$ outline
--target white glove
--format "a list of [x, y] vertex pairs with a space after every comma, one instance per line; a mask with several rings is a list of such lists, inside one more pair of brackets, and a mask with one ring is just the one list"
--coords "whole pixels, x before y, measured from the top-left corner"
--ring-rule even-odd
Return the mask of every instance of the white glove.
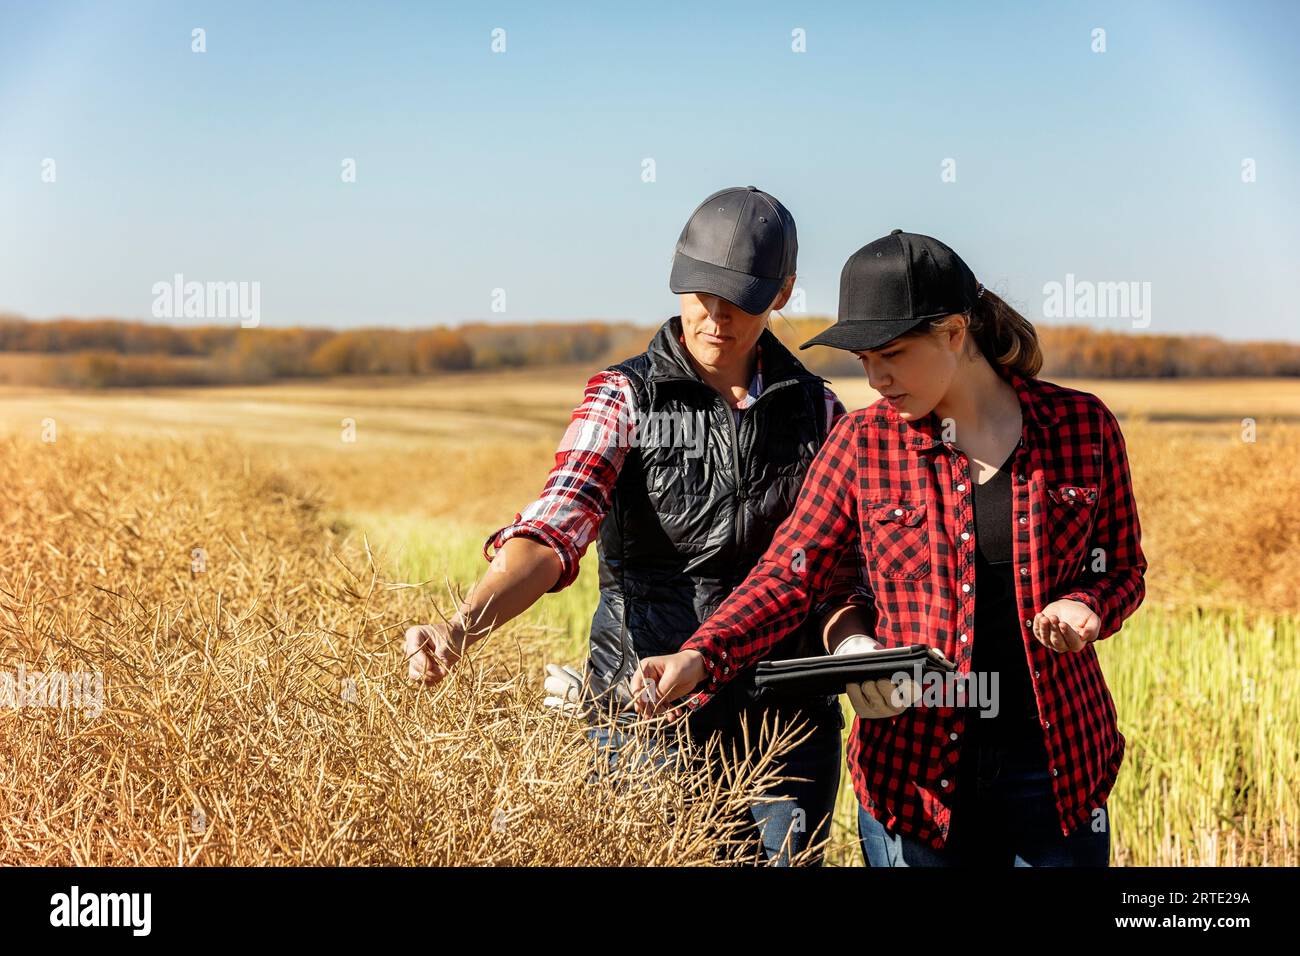
[[[882, 677], [872, 681], [846, 684], [845, 692], [848, 696], [855, 712], [860, 718], [873, 719], [896, 716], [912, 703], [920, 699], [920, 690], [910, 678], [896, 686], [890, 678]], [[866, 635], [853, 635], [843, 640], [834, 651], [834, 655], [862, 653], [879, 647], [879, 643]], [[894, 702], [899, 700], [901, 707]]]
[[846, 638], [838, 645], [833, 653], [833, 655], [862, 653], [879, 647], [879, 643], [869, 636], [858, 634]]
[[544, 705], [568, 716], [578, 716], [585, 712], [581, 699], [583, 678], [581, 674], [567, 665], [563, 666], [547, 663], [546, 667], [547, 675], [543, 685], [548, 695], [544, 698]]
[[[591, 701], [583, 698], [584, 675], [571, 667], [546, 663], [547, 676], [543, 686], [547, 693], [543, 702], [546, 707], [569, 717], [586, 716], [591, 709]], [[627, 682], [626, 678], [611, 687], [611, 695], [617, 701], [617, 711], [635, 713]]]

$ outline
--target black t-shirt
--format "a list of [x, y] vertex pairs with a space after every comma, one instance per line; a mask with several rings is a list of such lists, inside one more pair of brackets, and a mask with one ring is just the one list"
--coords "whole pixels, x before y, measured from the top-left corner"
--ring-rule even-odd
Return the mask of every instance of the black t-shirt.
[[972, 672], [997, 672], [999, 713], [993, 719], [972, 714], [967, 729], [989, 737], [1041, 737], [1016, 600], [1012, 521], [1012, 486], [1011, 463], [1015, 450], [986, 483], [974, 485], [973, 501], [976, 545], [975, 619], [971, 665]]

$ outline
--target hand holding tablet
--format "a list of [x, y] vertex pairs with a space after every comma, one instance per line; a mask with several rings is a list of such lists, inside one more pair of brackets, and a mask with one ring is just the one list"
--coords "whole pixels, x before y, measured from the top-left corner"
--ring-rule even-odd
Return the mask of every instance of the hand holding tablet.
[[757, 686], [804, 694], [830, 694], [847, 693], [858, 717], [875, 718], [895, 716], [919, 699], [919, 689], [912, 678], [918, 667], [922, 673], [933, 671], [948, 673], [955, 671], [955, 665], [935, 649], [922, 644], [881, 649], [869, 636], [857, 635], [844, 640], [832, 655], [777, 661], [764, 661], [758, 665], [755, 678]]

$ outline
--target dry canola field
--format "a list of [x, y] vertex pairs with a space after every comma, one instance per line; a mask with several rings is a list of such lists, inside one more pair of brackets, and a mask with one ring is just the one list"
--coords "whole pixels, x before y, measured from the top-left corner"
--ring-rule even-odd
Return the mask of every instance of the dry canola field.
[[[737, 861], [733, 820], [772, 771], [764, 762], [733, 767], [733, 788], [698, 799], [699, 780], [657, 773], [633, 785], [589, 777], [590, 755], [575, 725], [541, 707], [544, 662], [580, 665], [596, 592], [594, 548], [577, 580], [481, 644], [445, 686], [418, 691], [405, 685], [400, 641], [406, 625], [434, 620], [485, 570], [481, 542], [536, 496], [590, 368], [559, 367], [400, 380], [341, 380], [261, 386], [102, 392], [1, 386], [0, 672], [102, 674], [100, 707], [0, 707], [0, 864], [706, 864]], [[1274, 380], [1060, 381], [1098, 394], [1119, 416], [1127, 439], [1150, 565], [1147, 602], [1100, 650], [1129, 749], [1111, 803], [1113, 864], [1296, 864], [1300, 797], [1300, 594], [1300, 381]], [[860, 866], [846, 773], [827, 860]], [[832, 382], [850, 409], [877, 397], [862, 378]]]

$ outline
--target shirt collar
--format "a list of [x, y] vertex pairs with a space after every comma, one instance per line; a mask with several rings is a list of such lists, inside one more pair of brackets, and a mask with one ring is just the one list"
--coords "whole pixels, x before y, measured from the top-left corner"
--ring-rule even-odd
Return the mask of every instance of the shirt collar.
[[[995, 370], [1014, 387], [1020, 401], [1023, 417], [1042, 430], [1048, 429], [1058, 420], [1060, 413], [1055, 402], [1046, 396], [1038, 378], [1022, 376], [1010, 367], [994, 364]], [[943, 442], [939, 435], [943, 429], [933, 410], [926, 417], [909, 423], [901, 420], [896, 411], [888, 402], [881, 402], [875, 418], [894, 424], [903, 432], [907, 443], [916, 448], [928, 448]]]
[[736, 406], [737, 410], [747, 409], [756, 401], [763, 389], [762, 362], [762, 352], [761, 345], [756, 346], [757, 352], [754, 375], [748, 387], [746, 396]]

